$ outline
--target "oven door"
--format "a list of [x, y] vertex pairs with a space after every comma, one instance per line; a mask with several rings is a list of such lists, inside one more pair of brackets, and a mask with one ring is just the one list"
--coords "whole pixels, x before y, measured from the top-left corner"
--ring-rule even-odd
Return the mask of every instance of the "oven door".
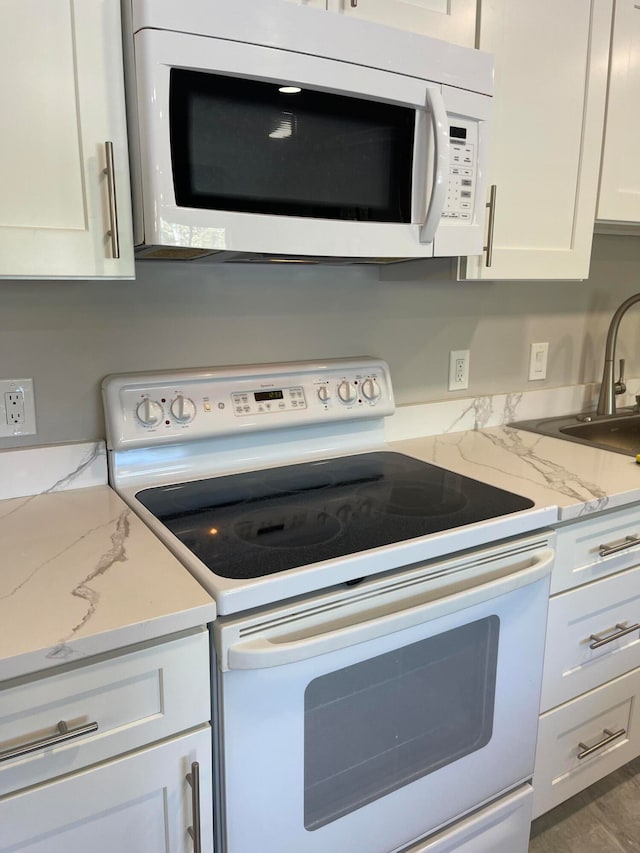
[[438, 254], [476, 254], [482, 251], [484, 204], [479, 147], [485, 152], [484, 121], [491, 98], [393, 73], [280, 49], [188, 34], [144, 30], [136, 35], [137, 121], [140, 145], [133, 148], [134, 191], [141, 190], [145, 237], [136, 232], [136, 243], [219, 252], [304, 256], [380, 258], [429, 257]]
[[553, 558], [550, 537], [517, 541], [505, 550], [487, 549], [457, 560], [432, 563], [247, 618], [222, 619], [213, 627], [218, 662], [217, 703], [221, 766], [221, 826], [226, 853], [295, 851], [299, 853], [363, 853], [389, 853], [412, 843], [531, 778], [533, 772], [550, 570]]

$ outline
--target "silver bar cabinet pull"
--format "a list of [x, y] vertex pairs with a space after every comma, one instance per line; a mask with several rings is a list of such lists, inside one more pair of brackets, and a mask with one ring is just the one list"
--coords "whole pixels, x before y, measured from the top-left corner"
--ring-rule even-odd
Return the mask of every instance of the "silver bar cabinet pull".
[[640, 537], [636, 536], [628, 535], [622, 540], [609, 544], [599, 544], [599, 556], [604, 557], [632, 547], [637, 544], [640, 544]]
[[489, 215], [487, 237], [487, 245], [482, 248], [487, 253], [485, 265], [487, 267], [491, 267], [492, 263], [493, 242], [494, 236], [495, 213], [496, 205], [497, 185], [491, 185], [490, 190], [490, 196], [489, 200], [486, 204], [486, 207], [489, 208]]
[[194, 853], [201, 853], [201, 831], [200, 808], [200, 794], [199, 763], [194, 761], [191, 765], [191, 772], [186, 775], [186, 780], [191, 787], [192, 810], [193, 824], [187, 828], [188, 833], [193, 841], [193, 849]]
[[69, 729], [65, 721], [59, 721], [56, 727], [59, 732], [57, 734], [35, 740], [20, 746], [0, 752], [0, 762], [12, 760], [42, 749], [46, 749], [85, 735], [98, 731], [98, 722], [93, 722], [77, 727], [73, 729]]
[[582, 751], [577, 754], [577, 759], [582, 759], [588, 756], [626, 734], [626, 730], [623, 728], [615, 732], [613, 732], [606, 728], [602, 730], [606, 737], [590, 747], [580, 741], [578, 744]]
[[640, 630], [640, 622], [629, 626], [623, 623], [617, 623], [616, 626], [617, 631], [607, 636], [606, 633], [602, 634], [593, 634], [589, 636], [592, 641], [589, 646], [590, 649], [597, 649], [624, 636], [634, 632]]
[[114, 160], [113, 149], [113, 143], [106, 140], [105, 145], [106, 167], [103, 171], [107, 178], [109, 202], [110, 230], [106, 233], [110, 238], [112, 253], [112, 257], [116, 259], [120, 258], [120, 253], [118, 223]]

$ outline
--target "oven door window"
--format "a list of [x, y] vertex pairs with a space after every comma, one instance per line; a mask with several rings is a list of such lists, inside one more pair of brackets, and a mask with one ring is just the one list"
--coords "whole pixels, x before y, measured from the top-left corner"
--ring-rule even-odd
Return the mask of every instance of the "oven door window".
[[182, 207], [344, 220], [406, 223], [411, 221], [411, 188], [415, 119], [414, 109], [307, 89], [283, 94], [281, 85], [172, 68], [170, 80], [170, 126], [172, 161], [176, 203]]
[[308, 685], [305, 694], [304, 742], [304, 822], [306, 830], [315, 830], [488, 744], [492, 735], [499, 632], [499, 618], [494, 615], [319, 677]]

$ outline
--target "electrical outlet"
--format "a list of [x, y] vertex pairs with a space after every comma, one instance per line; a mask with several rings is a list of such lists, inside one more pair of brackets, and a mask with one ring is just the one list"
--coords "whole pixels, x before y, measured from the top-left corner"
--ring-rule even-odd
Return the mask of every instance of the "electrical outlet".
[[0, 437], [28, 435], [36, 434], [35, 404], [33, 383], [33, 379], [12, 379], [4, 380], [0, 379]]
[[469, 370], [470, 350], [464, 350], [462, 351], [450, 351], [449, 374], [449, 390], [451, 391], [467, 389], [469, 384]]
[[548, 342], [530, 344], [529, 381], [546, 379], [547, 371], [548, 350], [549, 346]]
[[24, 424], [25, 419], [24, 396], [22, 389], [14, 391], [5, 392], [5, 408], [7, 425], [16, 426]]

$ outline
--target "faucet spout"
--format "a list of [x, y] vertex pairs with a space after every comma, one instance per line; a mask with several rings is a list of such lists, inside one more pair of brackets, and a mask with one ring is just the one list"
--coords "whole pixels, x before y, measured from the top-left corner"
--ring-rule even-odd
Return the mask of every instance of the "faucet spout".
[[616, 386], [614, 375], [615, 352], [619, 325], [623, 317], [629, 308], [640, 301], [640, 292], [631, 296], [620, 305], [612, 317], [609, 327], [606, 341], [603, 373], [596, 413], [600, 415], [614, 415], [616, 411], [615, 397], [616, 393]]

